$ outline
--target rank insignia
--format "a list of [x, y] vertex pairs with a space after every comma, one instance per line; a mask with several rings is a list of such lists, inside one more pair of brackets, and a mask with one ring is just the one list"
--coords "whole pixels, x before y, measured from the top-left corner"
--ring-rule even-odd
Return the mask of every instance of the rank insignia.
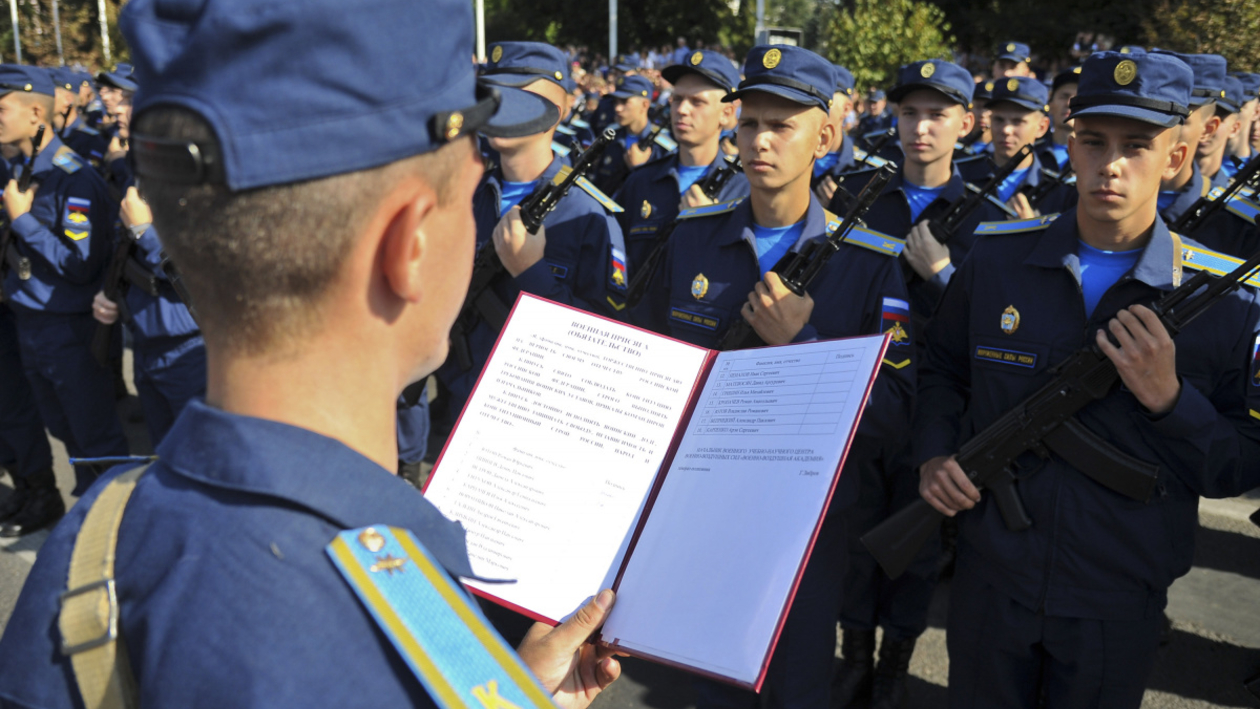
[[627, 283], [626, 274], [625, 255], [619, 250], [613, 247], [612, 251], [610, 281], [613, 287], [618, 290], [625, 291]]
[[1007, 307], [1003, 312], [1001, 317], [1000, 324], [1001, 330], [1008, 335], [1013, 334], [1017, 331], [1020, 324], [1020, 315], [1017, 309], [1013, 305]]
[[642, 218], [646, 219], [649, 218], [652, 213], [652, 207], [650, 203], [646, 200], [644, 200], [641, 207], [640, 213]]
[[70, 197], [67, 201], [63, 218], [65, 236], [74, 241], [78, 241], [90, 236], [91, 228], [89, 216], [91, 205], [90, 200]]
[[691, 294], [695, 299], [700, 300], [704, 298], [707, 293], [709, 286], [709, 280], [701, 273], [696, 276], [692, 281], [690, 290]]
[[907, 330], [910, 318], [909, 303], [903, 300], [894, 298], [883, 298], [882, 313], [882, 332], [891, 335], [891, 344], [897, 346], [905, 346], [910, 344], [910, 337]]

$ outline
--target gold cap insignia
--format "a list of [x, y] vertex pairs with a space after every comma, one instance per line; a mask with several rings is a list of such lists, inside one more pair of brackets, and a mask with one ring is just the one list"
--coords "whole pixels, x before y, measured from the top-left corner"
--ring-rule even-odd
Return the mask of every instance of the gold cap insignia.
[[773, 69], [778, 66], [783, 55], [779, 49], [770, 49], [763, 57], [763, 66], [767, 69]]
[[645, 219], [649, 217], [653, 211], [652, 206], [647, 200], [644, 200], [641, 207], [640, 211], [641, 217]]
[[1013, 43], [1008, 43], [1006, 46], [1006, 51], [1009, 52], [1014, 52], [1016, 49], [1016, 45]]
[[1081, 72], [1081, 67], [1076, 67], [1072, 69], [1073, 73], [1079, 75]]
[[374, 553], [379, 551], [385, 546], [385, 539], [378, 531], [371, 527], [367, 527], [358, 536], [358, 540], [362, 546], [369, 551]]
[[994, 81], [990, 81], [985, 83], [985, 90], [991, 92], [994, 88]]
[[461, 112], [455, 111], [447, 118], [444, 135], [447, 140], [453, 140], [460, 132], [464, 124], [464, 118]]
[[503, 51], [501, 46], [495, 46], [492, 51], [491, 56], [491, 61], [495, 63], [499, 62], [502, 57]]
[[1003, 312], [1001, 317], [1000, 324], [1002, 330], [1006, 335], [1014, 334], [1018, 329], [1020, 322], [1020, 315], [1017, 309], [1013, 305], [1007, 307]]
[[936, 69], [934, 64], [929, 62], [924, 64], [921, 68], [920, 73], [923, 78], [929, 78], [934, 75]]
[[1114, 71], [1113, 77], [1117, 84], [1121, 86], [1126, 86], [1133, 82], [1137, 73], [1137, 68], [1135, 62], [1127, 59], [1118, 63]]
[[693, 278], [691, 285], [691, 293], [695, 299], [700, 300], [706, 295], [709, 285], [708, 279], [702, 273]]
[[1118, 51], [1122, 54], [1128, 54], [1131, 52], [1130, 48], [1126, 46], [1127, 47], [1123, 47]]
[[1019, 87], [1019, 82], [1016, 78], [1012, 78], [1008, 80], [1006, 86], [1007, 90], [1013, 92], [1017, 91]]
[[697, 51], [690, 57], [690, 62], [693, 66], [698, 65], [702, 62], [703, 56], [701, 52]]
[[563, 80], [563, 76], [562, 72], [558, 71], [554, 72], [554, 74], [556, 81], [561, 81]]
[[33, 86], [29, 83], [24, 86], [24, 90], [27, 91], [31, 91], [33, 90]]

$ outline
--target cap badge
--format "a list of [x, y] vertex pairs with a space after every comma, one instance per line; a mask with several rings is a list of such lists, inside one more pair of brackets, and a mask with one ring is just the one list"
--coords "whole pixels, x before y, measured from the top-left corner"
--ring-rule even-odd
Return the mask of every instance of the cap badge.
[[503, 51], [501, 46], [495, 46], [492, 51], [491, 56], [491, 61], [495, 63], [499, 62], [502, 57]]
[[697, 51], [692, 55], [690, 59], [690, 63], [694, 66], [701, 64], [703, 57], [701, 52]]
[[1006, 86], [1007, 90], [1013, 92], [1017, 91], [1019, 87], [1019, 82], [1016, 78], [1012, 78], [1008, 80]]
[[707, 293], [709, 282], [707, 278], [701, 273], [692, 279], [690, 291], [694, 298], [698, 300], [702, 299]]
[[767, 69], [773, 69], [779, 65], [782, 57], [781, 51], [778, 49], [772, 49], [767, 51], [763, 57], [763, 66]]
[[33, 87], [32, 84], [28, 83], [24, 86], [24, 91], [32, 91]]
[[929, 62], [924, 64], [921, 68], [920, 73], [923, 78], [929, 78], [933, 76], [936, 70], [935, 65]]
[[1073, 68], [1073, 73], [1079, 75], [1081, 72], [1081, 67], [1078, 66]]
[[645, 219], [649, 218], [652, 212], [652, 205], [646, 200], [644, 200], [641, 207], [640, 211], [641, 217]]
[[1014, 52], [1016, 49], [1016, 45], [1013, 43], [1008, 43], [1006, 46], [1006, 51], [1009, 52]]
[[1133, 82], [1137, 73], [1136, 63], [1131, 60], [1126, 59], [1117, 64], [1113, 76], [1116, 83], [1121, 86], [1126, 86]]
[[985, 90], [991, 92], [994, 88], [994, 81], [990, 81], [985, 83]]
[[561, 81], [563, 80], [563, 76], [562, 72], [558, 71], [556, 71], [555, 73], [554, 71], [554, 76], [557, 81]]
[[1013, 305], [1007, 307], [1002, 314], [1000, 322], [1000, 327], [1004, 333], [1010, 335], [1016, 332], [1020, 323], [1020, 315], [1017, 309]]
[[456, 111], [451, 114], [446, 121], [445, 132], [446, 140], [453, 140], [460, 132], [464, 124], [464, 118], [461, 112]]

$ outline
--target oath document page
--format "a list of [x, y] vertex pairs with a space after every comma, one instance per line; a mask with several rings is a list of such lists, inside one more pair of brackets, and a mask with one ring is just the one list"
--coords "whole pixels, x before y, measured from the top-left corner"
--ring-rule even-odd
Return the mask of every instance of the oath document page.
[[448, 517], [464, 524], [473, 571], [482, 578], [516, 580], [512, 585], [468, 582], [475, 591], [549, 621], [563, 620], [603, 587], [610, 587], [643, 504], [704, 369], [708, 351], [525, 294], [519, 300], [424, 493]]
[[716, 359], [692, 418], [626, 564], [613, 611], [602, 631], [603, 641], [636, 654], [695, 669], [750, 687], [757, 684], [867, 397], [885, 347], [884, 335], [721, 353]]

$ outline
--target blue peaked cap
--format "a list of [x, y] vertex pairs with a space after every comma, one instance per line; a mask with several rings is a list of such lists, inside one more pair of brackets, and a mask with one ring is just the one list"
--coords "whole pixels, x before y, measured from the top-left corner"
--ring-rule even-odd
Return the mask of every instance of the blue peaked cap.
[[899, 69], [897, 84], [888, 94], [891, 101], [898, 102], [908, 94], [915, 90], [927, 88], [936, 90], [967, 108], [971, 107], [976, 86], [974, 79], [968, 71], [959, 65], [939, 59], [933, 59], [911, 63]]
[[546, 43], [534, 42], [497, 42], [490, 47], [483, 77], [489, 83], [500, 86], [523, 87], [541, 79], [546, 79], [568, 90], [569, 70], [567, 55], [559, 49]]
[[735, 91], [740, 81], [739, 73], [729, 59], [719, 53], [708, 50], [695, 50], [684, 63], [672, 65], [662, 70], [661, 74], [664, 79], [672, 84], [676, 83], [685, 74], [692, 73], [700, 75], [729, 93]]
[[1013, 41], [1005, 43], [998, 48], [998, 59], [1005, 59], [1020, 63], [1026, 63], [1030, 62], [1031, 53], [1030, 48], [1027, 44]]
[[995, 80], [988, 103], [989, 107], [1000, 102], [1012, 103], [1030, 111], [1046, 111], [1049, 94], [1047, 87], [1038, 80], [1027, 77], [1010, 77]]
[[851, 71], [844, 67], [839, 65], [833, 65], [835, 76], [835, 88], [836, 92], [843, 93], [851, 97], [855, 94], [856, 83], [855, 78]]
[[1227, 74], [1227, 63], [1223, 56], [1212, 54], [1185, 54], [1154, 48], [1151, 53], [1177, 57], [1193, 70], [1194, 80], [1189, 106], [1200, 106], [1224, 97], [1224, 81]]
[[633, 97], [640, 97], [650, 100], [654, 93], [654, 87], [648, 79], [639, 75], [633, 75], [618, 79], [615, 90], [612, 94], [615, 98], [625, 99]]
[[125, 91], [134, 92], [139, 88], [134, 76], [134, 69], [132, 64], [124, 63], [119, 63], [114, 67], [112, 71], [101, 71], [97, 76], [97, 80], [98, 84], [112, 86]]
[[1091, 115], [1118, 116], [1170, 128], [1183, 122], [1189, 114], [1190, 97], [1194, 82], [1194, 74], [1189, 65], [1171, 54], [1138, 52], [1124, 53], [1109, 51], [1093, 53], [1082, 66], [1077, 94], [1069, 104], [1070, 118]]
[[46, 69], [32, 66], [12, 64], [0, 64], [0, 96], [13, 92], [40, 94], [50, 96], [55, 96], [55, 86], [54, 81]]
[[477, 84], [474, 65], [472, 7], [463, 0], [130, 0], [121, 12], [120, 25], [132, 51], [140, 87], [134, 99], [137, 125], [147, 110], [164, 105], [180, 106], [201, 116], [212, 128], [222, 149], [222, 165], [209, 172], [196, 145], [135, 136], [132, 147], [139, 174], [155, 179], [192, 184], [209, 181], [220, 168], [230, 189], [240, 190], [305, 181], [377, 167], [432, 150], [477, 130], [493, 135], [514, 136], [541, 132], [558, 120], [558, 109], [540, 96], [515, 89]]
[[751, 48], [745, 60], [743, 73], [745, 77], [736, 91], [723, 98], [726, 102], [738, 99], [751, 92], [770, 93], [804, 105], [817, 107], [825, 112], [829, 112], [835, 91], [836, 79], [834, 65], [816, 53], [800, 47], [787, 45], [762, 45]]
[[1248, 100], [1244, 86], [1240, 80], [1232, 76], [1226, 76], [1224, 80], [1224, 96], [1217, 100], [1217, 105], [1224, 108], [1230, 113], [1237, 113], [1241, 110], [1242, 104]]

